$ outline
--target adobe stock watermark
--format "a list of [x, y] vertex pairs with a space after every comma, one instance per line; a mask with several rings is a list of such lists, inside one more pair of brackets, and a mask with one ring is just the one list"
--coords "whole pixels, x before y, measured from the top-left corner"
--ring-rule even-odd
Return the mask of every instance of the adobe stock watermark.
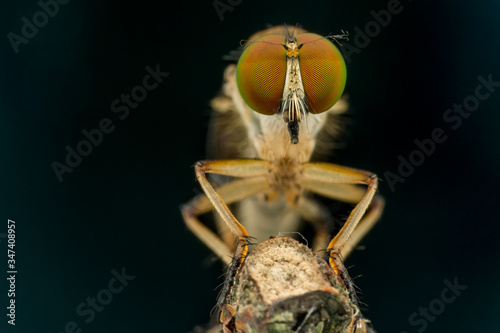
[[[403, 183], [414, 173], [416, 168], [422, 165], [428, 157], [435, 153], [438, 144], [442, 144], [448, 139], [447, 130], [439, 127], [432, 130], [428, 138], [420, 139], [415, 139], [413, 142], [416, 148], [404, 156], [400, 154], [397, 158], [399, 162], [397, 169], [397, 173], [389, 171], [384, 171], [384, 179], [393, 193], [396, 189], [396, 184]], [[493, 81], [492, 74], [489, 74], [486, 78], [480, 75], [476, 78], [479, 82], [474, 91], [474, 93], [464, 98], [461, 104], [454, 103], [452, 108], [445, 110], [442, 117], [444, 122], [453, 130], [457, 130], [462, 124], [464, 119], [468, 119], [472, 113], [478, 110], [481, 101], [485, 101], [495, 92], [495, 88], [500, 86], [500, 82]]]
[[[78, 304], [75, 310], [77, 315], [82, 318], [84, 323], [88, 324], [92, 323], [96, 316], [96, 313], [102, 312], [108, 304], [109, 305], [112, 301], [114, 296], [120, 294], [129, 283], [131, 281], [135, 279], [135, 276], [129, 275], [125, 272], [125, 267], [123, 267], [120, 272], [114, 269], [111, 270], [112, 277], [108, 282], [106, 287], [98, 291], [94, 297], [87, 297], [86, 300]], [[63, 330], [56, 333], [81, 333], [82, 331], [80, 325], [75, 321], [68, 321], [64, 326]]]
[[376, 37], [381, 33], [382, 29], [387, 27], [391, 23], [393, 16], [401, 13], [404, 8], [399, 0], [388, 0], [386, 8], [377, 12], [373, 10], [370, 11], [370, 14], [374, 19], [366, 23], [362, 29], [356, 25], [353, 29], [355, 34], [352, 39], [355, 45], [351, 45], [348, 41], [343, 41], [339, 46], [345, 61], [348, 65], [352, 61], [351, 56], [354, 54], [358, 54], [369, 45], [372, 39]]
[[[56, 161], [51, 162], [51, 166], [59, 182], [64, 181], [63, 176], [67, 173], [72, 173], [74, 169], [82, 163], [84, 157], [89, 156], [93, 151], [97, 147], [103, 142], [105, 134], [111, 134], [116, 128], [114, 121], [106, 117], [100, 120], [97, 127], [89, 130], [83, 129], [81, 132], [84, 138], [76, 144], [75, 148], [69, 145], [65, 145], [66, 155], [63, 163]], [[130, 94], [122, 93], [119, 98], [112, 101], [110, 107], [112, 113], [117, 114], [118, 119], [122, 121], [128, 118], [131, 109], [137, 108], [140, 102], [144, 101], [148, 95], [148, 91], [151, 91], [157, 88], [169, 74], [168, 72], [162, 72], [158, 63], [154, 69], [149, 66], [144, 67], [147, 73], [142, 80], [142, 84], [136, 86], [131, 89]]]
[[212, 4], [221, 22], [225, 21], [224, 20], [224, 13], [230, 11], [228, 12], [232, 12], [236, 6], [240, 5], [243, 1], [244, 0], [213, 0]]
[[[439, 298], [436, 298], [430, 301], [426, 307], [419, 307], [418, 311], [412, 313], [408, 318], [408, 323], [415, 328], [418, 333], [421, 333], [425, 331], [430, 323], [436, 321], [437, 317], [445, 311], [447, 305], [453, 304], [462, 292], [466, 290], [468, 286], [458, 284], [458, 277], [454, 277], [453, 283], [446, 279], [443, 282], [445, 286], [441, 291]], [[407, 331], [402, 331], [399, 333], [410, 333]]]
[[19, 35], [13, 32], [8, 32], [7, 37], [16, 55], [19, 51], [19, 46], [22, 44], [26, 45], [32, 39], [37, 35], [40, 29], [46, 26], [50, 19], [55, 17], [59, 13], [60, 5], [68, 4], [70, 0], [39, 0], [37, 3], [41, 10], [36, 12], [32, 15], [31, 20], [24, 16], [21, 19], [23, 24]]

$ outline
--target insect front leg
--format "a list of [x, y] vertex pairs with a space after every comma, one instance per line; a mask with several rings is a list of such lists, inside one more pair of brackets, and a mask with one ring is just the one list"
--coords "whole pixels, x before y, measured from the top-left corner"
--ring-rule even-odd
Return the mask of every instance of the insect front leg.
[[[335, 199], [346, 199], [343, 201], [352, 202], [357, 199], [359, 200], [341, 229], [331, 241], [328, 247], [330, 254], [330, 263], [333, 269], [339, 271], [334, 267], [339, 267], [341, 263], [334, 258], [339, 257], [341, 251], [347, 243], [349, 245], [347, 255], [352, 249], [354, 243], [348, 243], [349, 238], [353, 233], [369, 207], [376, 192], [378, 183], [377, 177], [372, 173], [365, 171], [327, 163], [305, 163], [303, 166], [303, 187], [313, 192]], [[375, 212], [368, 216], [368, 219], [363, 221], [363, 228], [366, 233], [380, 216], [384, 201], [376, 200]], [[355, 189], [354, 184], [360, 184], [367, 185], [367, 188], [361, 196], [359, 191]], [[339, 184], [344, 184], [344, 186], [336, 186]], [[356, 236], [358, 240], [361, 238]]]
[[[330, 265], [342, 280], [350, 296], [352, 302], [357, 305], [358, 303], [354, 286], [343, 263], [341, 251], [347, 256], [381, 216], [384, 206], [384, 199], [375, 193], [377, 189], [378, 181], [375, 175], [365, 171], [324, 163], [306, 163], [304, 167], [304, 173], [303, 187], [315, 193], [337, 200], [356, 205], [341, 230], [331, 241], [328, 247]], [[354, 316], [349, 326], [350, 332], [372, 332], [371, 328], [367, 325], [368, 321], [359, 313]], [[366, 189], [360, 188], [357, 184], [367, 185]]]
[[[201, 222], [198, 217], [203, 214], [212, 211], [214, 207], [208, 197], [204, 194], [200, 194], [184, 205], [181, 209], [184, 220], [189, 229], [225, 263], [229, 265], [231, 261], [233, 242], [224, 242], [221, 236], [219, 236]], [[266, 178], [260, 177], [251, 177], [253, 178], [235, 180], [224, 185], [217, 189], [217, 191], [224, 202], [228, 204], [238, 201], [245, 197], [261, 191], [261, 188], [266, 186], [267, 182]]]
[[[223, 189], [223, 193], [226, 199], [235, 201], [243, 198], [256, 192], [264, 189], [268, 184], [264, 177], [269, 173], [269, 163], [265, 161], [253, 160], [229, 160], [227, 161], [205, 161], [196, 163], [195, 168], [196, 176], [206, 195], [236, 239], [237, 243], [235, 253], [230, 263], [228, 274], [225, 281], [221, 296], [218, 301], [218, 306], [221, 310], [221, 316], [219, 320], [222, 326], [226, 319], [233, 316], [227, 303], [227, 297], [231, 292], [238, 271], [248, 251], [248, 242], [249, 236], [246, 230], [236, 219], [228, 208], [221, 195], [216, 192], [206, 177], [206, 173], [213, 173], [236, 177], [248, 177], [237, 183], [233, 182], [233, 185], [228, 185]], [[187, 220], [188, 225], [194, 220]]]
[[[268, 172], [267, 162], [254, 160], [231, 160], [229, 161], [204, 161], [196, 163], [195, 168], [196, 175], [205, 193], [194, 198], [187, 204], [182, 207], [182, 213], [185, 222], [189, 229], [213, 251], [227, 264], [231, 264], [231, 251], [229, 245], [224, 243], [219, 236], [214, 233], [199, 220], [198, 216], [212, 210], [215, 208], [228, 228], [239, 243], [245, 243], [248, 235], [245, 229], [236, 219], [226, 205], [235, 202], [265, 189], [268, 185], [267, 179], [264, 175]], [[236, 180], [221, 186], [216, 192], [206, 177], [206, 173], [213, 173], [230, 176], [239, 177], [248, 177]]]
[[[367, 191], [358, 185], [344, 184], [332, 184], [308, 179], [305, 187], [314, 193], [319, 194], [328, 198], [355, 205], [359, 203]], [[349, 255], [359, 242], [371, 229], [379, 219], [383, 211], [385, 204], [383, 197], [377, 194], [375, 194], [366, 212], [342, 248], [342, 254], [345, 259]]]

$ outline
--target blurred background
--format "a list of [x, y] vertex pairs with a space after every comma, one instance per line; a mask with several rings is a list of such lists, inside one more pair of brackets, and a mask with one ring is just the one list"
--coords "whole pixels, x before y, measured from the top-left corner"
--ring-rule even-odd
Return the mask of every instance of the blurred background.
[[[348, 74], [346, 91], [352, 103], [342, 148], [334, 152], [330, 161], [372, 171], [381, 177], [380, 192], [388, 202], [382, 219], [362, 243], [365, 250], [355, 252], [346, 263], [363, 293], [364, 312], [379, 332], [474, 332], [497, 331], [498, 300], [500, 196], [498, 132], [500, 96], [499, 31], [500, 4], [496, 1], [258, 1], [141, 1], [133, 5], [119, 1], [2, 1], [0, 13], [0, 74], [0, 268], [0, 332], [189, 332], [194, 326], [208, 323], [222, 277], [222, 264], [212, 263], [213, 254], [184, 227], [178, 207], [200, 192], [191, 165], [204, 158], [210, 99], [219, 91], [226, 62], [222, 58], [253, 33], [270, 25], [299, 24], [312, 32], [324, 35], [349, 31], [351, 38], [345, 45]], [[7, 324], [7, 219], [16, 222], [16, 327]], [[441, 142], [429, 156], [419, 153], [415, 140], [428, 142], [437, 128]], [[162, 72], [150, 91], [137, 88], [150, 71]], [[108, 131], [90, 147], [79, 143], [97, 127]], [[88, 156], [70, 158], [71, 168], [66, 161], [68, 151], [79, 149]], [[141, 102], [126, 104], [121, 95], [140, 95]], [[411, 158], [418, 166], [408, 170], [399, 164]], [[459, 284], [454, 295], [444, 289]], [[96, 297], [105, 304], [91, 304]], [[112, 278], [121, 275], [121, 284]]]

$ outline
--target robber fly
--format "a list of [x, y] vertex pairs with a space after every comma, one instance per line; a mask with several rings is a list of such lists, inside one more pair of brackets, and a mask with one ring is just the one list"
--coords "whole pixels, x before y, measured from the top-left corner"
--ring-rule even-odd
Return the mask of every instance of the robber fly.
[[[346, 110], [347, 102], [341, 98], [346, 80], [345, 64], [339, 51], [332, 42], [344, 37], [344, 35], [325, 37], [296, 28], [291, 32], [285, 27], [275, 27], [253, 35], [246, 43], [237, 65], [226, 67], [221, 95], [212, 101], [216, 122], [220, 125], [208, 141], [215, 144], [220, 160], [201, 161], [195, 164], [195, 173], [205, 193], [196, 197], [181, 209], [186, 225], [229, 266], [235, 277], [247, 254], [250, 235], [260, 242], [282, 231], [296, 231], [301, 220], [310, 221], [315, 229], [314, 248], [327, 248], [331, 267], [338, 276], [342, 275], [341, 250], [344, 258], [380, 217], [383, 207], [383, 199], [375, 194], [377, 189], [377, 178], [373, 173], [333, 164], [310, 161], [322, 132], [327, 131], [332, 118]], [[330, 240], [329, 229], [330, 213], [313, 197], [311, 193], [355, 205], [347, 220], [334, 238]], [[215, 209], [218, 213], [220, 237], [199, 220], [199, 216]], [[214, 189], [206, 174], [215, 174], [236, 178]], [[236, 211], [241, 223], [235, 217], [227, 204], [238, 203]], [[218, 302], [225, 315], [229, 314], [224, 302]], [[358, 185], [366, 185], [365, 190]]]

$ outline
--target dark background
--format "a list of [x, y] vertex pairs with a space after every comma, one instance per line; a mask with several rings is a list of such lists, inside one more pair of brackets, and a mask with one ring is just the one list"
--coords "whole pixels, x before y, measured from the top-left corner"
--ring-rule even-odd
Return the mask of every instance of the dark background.
[[[355, 26], [363, 30], [373, 18], [369, 11], [387, 9], [387, 1], [244, 1], [224, 13], [222, 22], [211, 1], [146, 1], [130, 3], [119, 1], [69, 1], [15, 54], [7, 35], [11, 32], [21, 36], [24, 15], [30, 20], [41, 7], [34, 1], [3, 1], [1, 6], [0, 179], [0, 332], [63, 332], [66, 324], [73, 320], [83, 332], [189, 332], [194, 326], [207, 323], [221, 282], [222, 265], [210, 264], [211, 252], [185, 228], [178, 207], [200, 191], [195, 182], [193, 163], [204, 158], [210, 99], [218, 92], [226, 62], [221, 58], [253, 33], [272, 24], [300, 24], [310, 31], [324, 35], [347, 30], [352, 34], [348, 44], [355, 46]], [[376, 172], [382, 180], [380, 191], [388, 203], [383, 218], [363, 242], [367, 250], [357, 252], [346, 262], [363, 293], [362, 300], [369, 305], [365, 312], [379, 332], [492, 332], [498, 330], [499, 297], [498, 278], [499, 193], [499, 161], [498, 136], [500, 88], [481, 104], [455, 131], [442, 118], [446, 110], [475, 92], [479, 75], [500, 82], [498, 24], [500, 5], [495, 1], [406, 1], [401, 2], [403, 9], [358, 53], [350, 55], [346, 92], [352, 102], [344, 149], [336, 151], [331, 161]], [[66, 144], [74, 148], [84, 137], [80, 131], [95, 129], [103, 118], [110, 118], [116, 126], [81, 164], [59, 182], [52, 168], [54, 160], [64, 164]], [[399, 155], [406, 157], [416, 149], [414, 139], [427, 139], [434, 128], [442, 128], [448, 138], [402, 183], [397, 183], [393, 192], [383, 173], [397, 173]], [[121, 121], [110, 109], [111, 102], [141, 83], [147, 66], [156, 67], [171, 74]], [[108, 286], [114, 270], [136, 276], [89, 324], [75, 312], [78, 305]], [[6, 324], [7, 218], [16, 221], [16, 328]], [[441, 297], [445, 279], [468, 287], [426, 327], [410, 323], [408, 317]]]

